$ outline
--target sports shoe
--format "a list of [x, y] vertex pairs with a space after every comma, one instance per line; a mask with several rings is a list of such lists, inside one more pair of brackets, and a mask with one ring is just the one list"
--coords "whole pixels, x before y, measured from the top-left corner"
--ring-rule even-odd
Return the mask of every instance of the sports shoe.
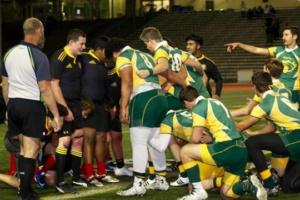
[[176, 199], [179, 200], [204, 200], [208, 198], [208, 196], [207, 192], [203, 189], [196, 189], [198, 190], [193, 189], [190, 193], [186, 195], [181, 198]]
[[107, 161], [106, 164], [106, 172], [114, 172], [116, 168], [116, 165], [111, 161]]
[[118, 176], [133, 176], [133, 172], [130, 170], [125, 166], [121, 167], [123, 168], [116, 168], [115, 171], [115, 175]]
[[92, 187], [95, 185], [90, 184], [90, 182], [84, 179], [80, 178], [80, 179], [75, 181], [74, 179], [72, 182], [72, 186], [77, 186], [87, 188], [88, 187]]
[[279, 175], [277, 171], [277, 170], [274, 169], [274, 168], [270, 168], [272, 169], [270, 170], [272, 175], [273, 180], [278, 189], [281, 188], [282, 178], [283, 180], [282, 176]]
[[189, 182], [189, 181], [188, 177], [181, 177], [179, 174], [179, 177], [176, 181], [172, 182], [170, 182], [170, 186], [176, 187], [183, 186], [187, 185]]
[[66, 172], [69, 176], [73, 177], [73, 170], [71, 169], [67, 172]]
[[259, 180], [256, 175], [251, 175], [249, 181], [250, 179], [250, 192], [257, 197], [258, 200], [267, 200], [267, 196], [268, 197], [266, 189], [265, 189]]
[[120, 182], [119, 180], [109, 175], [104, 174], [104, 175], [101, 176], [97, 175], [96, 176], [97, 180], [99, 181], [111, 183], [115, 183]]
[[267, 196], [270, 197], [277, 197], [279, 192], [279, 190], [277, 186], [276, 186], [272, 189], [266, 189], [267, 191]]
[[244, 175], [240, 177], [240, 181], [242, 182], [249, 179], [249, 178], [252, 174], [252, 172], [248, 171], [249, 172], [244, 172]]
[[133, 183], [127, 188], [123, 190], [117, 192], [116, 194], [120, 196], [143, 196], [146, 192], [146, 188], [144, 187], [144, 183], [143, 179], [136, 177], [134, 177]]
[[56, 190], [61, 193], [72, 193], [72, 194], [76, 193], [76, 191], [72, 186], [67, 183], [68, 182], [63, 181], [63, 182], [56, 184]]
[[170, 172], [174, 171], [178, 171], [178, 166], [177, 162], [172, 163], [169, 167], [168, 165], [166, 168], [166, 171]]
[[48, 186], [45, 180], [45, 174], [42, 174], [42, 172], [38, 172], [40, 173], [36, 173], [35, 178], [35, 179], [37, 183], [37, 187], [40, 188], [44, 189], [48, 187]]
[[104, 185], [102, 183], [98, 181], [96, 177], [92, 177], [92, 178], [88, 180], [89, 183], [97, 187], [101, 187]]
[[156, 179], [151, 180], [151, 179], [148, 178], [144, 183], [144, 187], [147, 189], [152, 189], [153, 191], [153, 186], [156, 181]]
[[166, 191], [169, 189], [169, 185], [167, 181], [166, 182], [166, 177], [161, 176], [157, 175], [156, 176], [155, 182], [152, 185], [151, 189], [153, 190], [157, 190]]

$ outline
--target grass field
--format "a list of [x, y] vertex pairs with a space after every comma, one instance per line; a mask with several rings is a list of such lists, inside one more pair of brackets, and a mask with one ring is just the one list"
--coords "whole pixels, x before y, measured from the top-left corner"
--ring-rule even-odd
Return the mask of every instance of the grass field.
[[[144, 197], [120, 197], [115, 195], [116, 191], [125, 187], [131, 182], [131, 178], [125, 177], [120, 177], [121, 182], [117, 184], [105, 184], [103, 188], [82, 189], [78, 189], [78, 193], [73, 195], [65, 194], [60, 194], [56, 192], [54, 187], [50, 187], [47, 189], [38, 189], [33, 182], [33, 187], [36, 192], [39, 193], [40, 197], [45, 200], [72, 199], [98, 200], [99, 199], [103, 200], [118, 199], [131, 200], [139, 198], [145, 200], [167, 200], [176, 199], [184, 195], [187, 191], [186, 187], [171, 187], [169, 191], [166, 192], [148, 191]], [[221, 99], [224, 104], [231, 110], [244, 106], [247, 102], [246, 98], [250, 98], [253, 97], [253, 91], [245, 88], [237, 90], [233, 87], [232, 89], [223, 91]], [[6, 126], [2, 124], [0, 127], [0, 134], [3, 134], [0, 138], [0, 173], [6, 173], [9, 165], [9, 155], [4, 146], [3, 142], [3, 138], [6, 131]], [[0, 189], [1, 193], [0, 200], [15, 200], [16, 198], [17, 190], [0, 182]], [[123, 126], [123, 135], [124, 157], [129, 160], [131, 159], [131, 145], [129, 139], [128, 126]], [[300, 194], [287, 195], [281, 192], [277, 200], [290, 199], [300, 199]], [[209, 193], [209, 199], [216, 200], [221, 198], [217, 190]], [[177, 179], [177, 173], [173, 172], [167, 174], [167, 181], [173, 181]], [[256, 199], [255, 197], [248, 195], [244, 195], [241, 199], [249, 200], [252, 199]], [[264, 122], [259, 123], [254, 129], [255, 129], [263, 126]], [[166, 152], [168, 159], [172, 159], [169, 152]], [[130, 161], [126, 164], [131, 167]], [[67, 174], [65, 179], [70, 180]], [[242, 118], [236, 118], [237, 122]]]

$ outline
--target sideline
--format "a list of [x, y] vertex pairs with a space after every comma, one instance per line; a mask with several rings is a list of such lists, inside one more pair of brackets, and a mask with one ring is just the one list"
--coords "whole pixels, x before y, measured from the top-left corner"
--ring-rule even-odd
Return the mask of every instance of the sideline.
[[108, 192], [116, 189], [120, 189], [123, 188], [129, 184], [127, 181], [125, 181], [123, 182], [111, 184], [108, 184], [102, 187], [84, 188], [76, 191], [78, 192], [74, 194], [60, 194], [52, 196], [42, 197], [41, 200], [52, 200], [69, 199], [73, 199], [85, 197]]

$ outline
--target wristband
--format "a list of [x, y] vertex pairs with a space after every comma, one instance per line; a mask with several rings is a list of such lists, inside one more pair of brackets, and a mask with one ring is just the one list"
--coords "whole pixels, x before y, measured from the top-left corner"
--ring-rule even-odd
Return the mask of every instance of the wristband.
[[148, 73], [149, 71], [149, 76], [153, 75], [153, 69], [151, 68], [147, 68]]

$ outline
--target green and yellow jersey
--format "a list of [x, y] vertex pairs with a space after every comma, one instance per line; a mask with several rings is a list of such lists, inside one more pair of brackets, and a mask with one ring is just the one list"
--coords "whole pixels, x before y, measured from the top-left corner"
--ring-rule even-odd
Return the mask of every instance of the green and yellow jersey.
[[274, 47], [268, 48], [268, 49], [270, 56], [278, 59], [283, 63], [284, 67], [283, 72], [280, 77], [280, 79], [290, 91], [299, 90], [300, 90], [300, 68], [299, 70], [300, 62], [300, 47], [299, 49], [297, 45], [295, 49], [292, 50], [288, 49], [287, 50], [284, 46], [280, 46], [278, 47]]
[[185, 109], [182, 110], [170, 111], [169, 112], [162, 122], [160, 126], [160, 133], [163, 134], [170, 134], [175, 136], [175, 137], [180, 139], [186, 142], [189, 142], [190, 137], [192, 133], [192, 116], [191, 111], [189, 111]]
[[219, 142], [230, 141], [241, 137], [237, 129], [234, 121], [230, 113], [223, 103], [218, 100], [209, 98], [209, 99], [204, 98], [203, 96], [199, 96], [196, 100], [196, 104], [192, 110], [193, 127], [203, 127], [208, 129], [212, 136], [215, 142]]
[[[277, 78], [277, 80], [273, 80], [273, 84], [274, 85], [270, 86], [273, 91], [274, 92], [284, 97], [290, 99], [288, 100], [292, 100], [292, 94], [290, 90], [285, 87], [284, 83], [280, 82]], [[258, 103], [260, 103], [262, 100], [260, 96], [259, 98], [259, 96], [255, 94], [253, 98], [253, 100], [257, 102]]]
[[119, 76], [120, 76], [120, 70], [121, 70], [126, 67], [131, 66], [132, 66], [133, 70], [133, 88], [135, 88], [146, 83], [155, 83], [159, 85], [158, 75], [152, 75], [144, 79], [137, 76], [136, 72], [140, 70], [147, 70], [147, 68], [151, 68], [152, 69], [156, 65], [154, 59], [153, 61], [153, 57], [149, 54], [133, 49], [128, 46], [126, 46], [118, 57], [116, 61], [116, 71]]
[[254, 107], [250, 115], [259, 119], [264, 118], [268, 121], [275, 125], [278, 131], [282, 134], [296, 129], [300, 129], [300, 114], [294, 106], [290, 100], [270, 90], [266, 92], [265, 93], [261, 103]]

